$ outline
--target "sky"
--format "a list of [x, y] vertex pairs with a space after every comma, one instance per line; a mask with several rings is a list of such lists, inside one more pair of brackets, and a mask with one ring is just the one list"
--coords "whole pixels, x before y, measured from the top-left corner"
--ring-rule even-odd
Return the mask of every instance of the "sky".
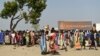
[[[40, 28], [42, 28], [46, 25], [48, 25], [46, 24], [50, 25], [50, 27], [56, 27], [57, 29], [58, 25], [58, 21], [92, 21], [94, 23], [100, 23], [100, 0], [47, 0], [47, 5], [46, 9], [42, 12], [42, 16], [39, 18], [41, 19], [39, 25], [40, 23]], [[33, 29], [31, 25], [32, 24], [25, 24], [24, 21], [25, 20], [22, 21], [18, 24], [17, 29]], [[9, 21], [11, 20], [1, 20], [0, 18], [0, 28], [3, 29], [9, 29]], [[3, 4], [5, 1], [9, 1], [7, 0], [0, 0], [0, 12], [3, 8]]]

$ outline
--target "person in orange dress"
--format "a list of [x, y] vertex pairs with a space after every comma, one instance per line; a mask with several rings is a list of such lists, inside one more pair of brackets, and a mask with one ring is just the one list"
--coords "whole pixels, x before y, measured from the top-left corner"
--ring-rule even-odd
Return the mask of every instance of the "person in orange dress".
[[74, 35], [75, 39], [74, 38], [75, 42], [74, 41], [75, 44], [75, 48], [76, 50], [80, 50], [81, 48], [80, 39], [79, 34], [79, 30], [78, 29], [76, 30]]

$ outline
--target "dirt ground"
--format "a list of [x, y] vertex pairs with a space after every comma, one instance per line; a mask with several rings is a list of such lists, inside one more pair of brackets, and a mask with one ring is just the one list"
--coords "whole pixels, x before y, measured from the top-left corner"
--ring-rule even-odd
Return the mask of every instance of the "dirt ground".
[[98, 47], [98, 50], [93, 50], [95, 49], [89, 50], [88, 46], [85, 51], [84, 49], [82, 50], [75, 50], [73, 47], [72, 49], [68, 47], [68, 51], [62, 50], [58, 50], [59, 54], [60, 55], [55, 55], [49, 54], [45, 55], [41, 55], [41, 51], [39, 45], [37, 45], [30, 47], [23, 46], [15, 47], [12, 45], [0, 45], [0, 56], [100, 56], [100, 47]]

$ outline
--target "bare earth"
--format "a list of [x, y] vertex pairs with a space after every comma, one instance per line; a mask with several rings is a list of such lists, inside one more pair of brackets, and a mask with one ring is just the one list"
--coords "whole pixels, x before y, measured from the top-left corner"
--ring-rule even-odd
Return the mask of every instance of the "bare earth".
[[98, 50], [94, 50], [93, 48], [93, 50], [89, 50], [87, 46], [86, 50], [75, 50], [73, 47], [72, 49], [68, 47], [68, 51], [61, 50], [57, 50], [59, 51], [59, 55], [55, 55], [49, 54], [45, 55], [41, 55], [40, 48], [38, 45], [32, 47], [20, 46], [15, 48], [13, 45], [0, 45], [0, 56], [100, 56], [100, 47], [98, 47]]

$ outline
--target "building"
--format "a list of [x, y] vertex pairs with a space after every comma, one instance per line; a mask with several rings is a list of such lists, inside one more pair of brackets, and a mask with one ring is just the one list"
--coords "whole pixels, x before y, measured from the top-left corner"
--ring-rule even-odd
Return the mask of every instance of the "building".
[[59, 30], [70, 30], [74, 29], [85, 30], [91, 30], [92, 28], [92, 22], [90, 21], [58, 21], [58, 26]]

